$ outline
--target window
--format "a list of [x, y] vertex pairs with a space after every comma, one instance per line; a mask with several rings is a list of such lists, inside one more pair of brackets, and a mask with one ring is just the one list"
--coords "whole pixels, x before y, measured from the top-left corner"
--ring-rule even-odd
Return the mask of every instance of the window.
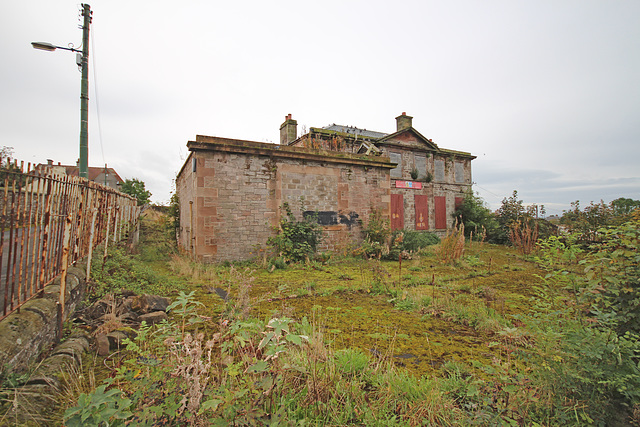
[[415, 167], [418, 171], [418, 175], [417, 179], [420, 180], [426, 178], [427, 172], [426, 160], [426, 156], [417, 154], [415, 156]]
[[460, 162], [456, 162], [455, 165], [455, 182], [458, 183], [464, 183], [464, 163]]
[[392, 163], [396, 163], [397, 165], [395, 168], [390, 171], [390, 177], [393, 178], [402, 178], [402, 155], [399, 153], [394, 153], [390, 152], [389, 154], [390, 160]]
[[444, 159], [435, 159], [434, 163], [435, 167], [435, 180], [438, 181], [444, 181], [445, 179], [445, 164]]

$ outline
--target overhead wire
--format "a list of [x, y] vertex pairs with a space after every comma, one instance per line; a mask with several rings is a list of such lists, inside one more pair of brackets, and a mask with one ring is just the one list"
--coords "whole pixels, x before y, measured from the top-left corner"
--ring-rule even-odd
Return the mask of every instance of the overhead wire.
[[95, 23], [93, 23], [92, 31], [91, 44], [92, 56], [91, 54], [92, 62], [93, 84], [94, 88], [95, 98], [96, 113], [98, 126], [98, 133], [100, 148], [102, 156], [103, 164], [105, 165], [107, 164], [104, 153], [102, 133], [99, 103], [98, 86], [96, 61], [95, 38], [96, 31], [95, 30]]

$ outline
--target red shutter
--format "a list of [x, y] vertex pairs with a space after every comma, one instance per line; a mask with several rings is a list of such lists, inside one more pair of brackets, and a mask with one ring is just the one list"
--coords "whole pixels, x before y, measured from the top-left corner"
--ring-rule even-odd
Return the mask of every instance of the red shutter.
[[428, 196], [424, 195], [415, 195], [415, 230], [429, 230], [428, 209]]
[[446, 229], [447, 225], [446, 216], [446, 196], [434, 196], [435, 216], [435, 229]]
[[391, 230], [404, 229], [404, 213], [403, 196], [400, 194], [391, 194]]
[[462, 197], [455, 197], [455, 210], [456, 210], [463, 204], [464, 200], [464, 198]]

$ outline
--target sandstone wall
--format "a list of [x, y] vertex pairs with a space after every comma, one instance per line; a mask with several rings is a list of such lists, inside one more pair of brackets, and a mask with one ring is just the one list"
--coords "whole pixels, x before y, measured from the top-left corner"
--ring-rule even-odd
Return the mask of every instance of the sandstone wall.
[[388, 171], [391, 166], [386, 158], [371, 159], [345, 154], [324, 154], [300, 148], [200, 136], [197, 141], [189, 144], [192, 153], [179, 175], [177, 185], [181, 210], [180, 245], [204, 261], [242, 260], [252, 258], [266, 248], [268, 238], [274, 234], [280, 217], [282, 204], [287, 202], [298, 219], [312, 212], [318, 212], [319, 222], [323, 225], [325, 233], [322, 249], [332, 249], [348, 241], [361, 239], [361, 220], [367, 220], [372, 208], [378, 209], [388, 217], [390, 184]]

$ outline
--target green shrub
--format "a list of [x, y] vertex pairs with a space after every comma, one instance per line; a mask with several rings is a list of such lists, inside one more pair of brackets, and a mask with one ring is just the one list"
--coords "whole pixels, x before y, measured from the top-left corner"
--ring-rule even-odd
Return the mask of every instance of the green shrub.
[[364, 236], [365, 238], [361, 248], [362, 253], [367, 257], [372, 257], [380, 259], [383, 255], [387, 255], [389, 252], [389, 245], [387, 241], [390, 235], [390, 227], [389, 220], [382, 217], [381, 211], [372, 208], [368, 221], [363, 229]]
[[401, 245], [401, 250], [412, 252], [417, 252], [423, 248], [440, 243], [440, 238], [436, 234], [425, 231], [403, 230], [396, 230], [393, 234], [394, 237], [401, 233], [403, 234]]
[[458, 219], [465, 227], [465, 234], [467, 238], [473, 237], [474, 240], [482, 240], [487, 239], [492, 242], [496, 242], [499, 231], [499, 226], [491, 210], [487, 207], [485, 202], [480, 196], [470, 191], [465, 194], [463, 202], [458, 206], [453, 214], [454, 218]]
[[295, 262], [303, 261], [315, 253], [322, 237], [322, 227], [318, 224], [316, 216], [312, 215], [307, 216], [301, 220], [296, 219], [288, 203], [283, 203], [281, 209], [286, 214], [281, 216], [277, 235], [269, 238], [268, 243], [274, 250], [276, 256], [282, 256], [285, 260]]
[[596, 246], [597, 251], [581, 262], [585, 267], [589, 292], [585, 294], [590, 297], [595, 310], [607, 316], [609, 321], [619, 334], [623, 335], [627, 332], [640, 333], [640, 211], [636, 211], [631, 220], [617, 227], [599, 231], [603, 244]]

